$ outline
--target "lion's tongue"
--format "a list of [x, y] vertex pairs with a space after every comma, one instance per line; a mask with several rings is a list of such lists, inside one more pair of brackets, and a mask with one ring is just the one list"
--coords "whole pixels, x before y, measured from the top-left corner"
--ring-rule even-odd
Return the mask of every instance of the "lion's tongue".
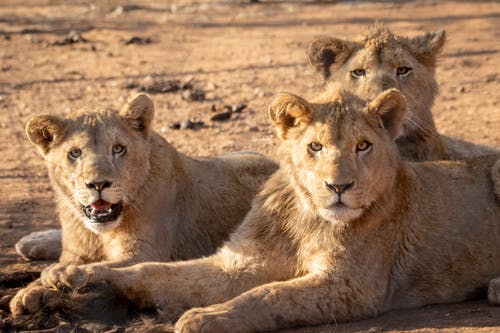
[[105, 201], [101, 199], [98, 200], [92, 204], [91, 205], [92, 208], [94, 213], [105, 211], [106, 212], [110, 209], [111, 209], [112, 204]]

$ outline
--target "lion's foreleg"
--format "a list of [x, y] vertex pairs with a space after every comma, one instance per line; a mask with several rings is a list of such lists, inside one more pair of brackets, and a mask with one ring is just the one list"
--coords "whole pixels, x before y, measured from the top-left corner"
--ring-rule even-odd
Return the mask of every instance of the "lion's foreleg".
[[323, 275], [312, 274], [286, 281], [271, 283], [254, 288], [227, 302], [206, 307], [192, 309], [184, 314], [176, 324], [176, 332], [199, 332], [200, 330], [208, 332], [251, 332], [270, 331], [286, 327], [314, 325], [359, 318], [376, 312], [349, 287], [338, 283]]
[[[226, 301], [257, 285], [272, 281], [274, 275], [260, 265], [239, 265], [232, 261], [229, 268], [221, 255], [217, 254], [210, 257], [180, 262], [167, 263], [149, 262], [121, 268], [112, 268], [105, 264], [94, 264], [78, 266], [71, 266], [57, 265], [43, 274], [42, 279], [44, 285], [53, 288], [69, 288], [77, 291], [85, 285], [97, 282], [107, 282], [118, 292], [141, 307], [157, 307], [165, 318], [172, 319], [191, 307], [205, 306]], [[255, 264], [258, 260], [254, 258], [251, 262]]]

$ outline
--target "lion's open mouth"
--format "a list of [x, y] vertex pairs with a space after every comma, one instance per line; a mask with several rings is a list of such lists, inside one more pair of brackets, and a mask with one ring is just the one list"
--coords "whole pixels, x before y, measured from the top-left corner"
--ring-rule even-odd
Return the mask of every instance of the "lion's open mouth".
[[112, 204], [101, 199], [100, 199], [90, 205], [86, 206], [82, 206], [84, 214], [94, 223], [104, 223], [114, 221], [120, 216], [123, 206], [122, 201], [116, 204]]

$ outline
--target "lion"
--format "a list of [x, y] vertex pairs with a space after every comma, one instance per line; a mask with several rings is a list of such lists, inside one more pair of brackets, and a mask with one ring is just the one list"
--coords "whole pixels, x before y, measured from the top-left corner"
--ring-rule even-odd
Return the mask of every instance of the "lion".
[[243, 219], [261, 185], [277, 168], [277, 164], [260, 154], [246, 151], [226, 154], [217, 157], [193, 158], [180, 153], [150, 127], [155, 113], [152, 99], [147, 94], [138, 94], [119, 112], [110, 108], [79, 112], [66, 119], [51, 115], [41, 115], [31, 118], [26, 127], [27, 136], [44, 157], [47, 165], [51, 184], [56, 194], [58, 213], [62, 228], [62, 250], [59, 229], [32, 235], [34, 240], [31, 252], [43, 257], [60, 255], [59, 262], [67, 264], [81, 264], [100, 261], [116, 266], [146, 261], [160, 261], [183, 260], [204, 256], [213, 253]]
[[344, 88], [365, 99], [371, 99], [386, 89], [395, 88], [401, 91], [407, 99], [407, 110], [401, 137], [396, 140], [404, 159], [415, 161], [460, 159], [498, 152], [498, 149], [467, 142], [439, 134], [435, 125], [431, 109], [438, 91], [438, 85], [435, 79], [435, 68], [446, 40], [445, 30], [431, 32], [411, 38], [396, 35], [381, 25], [376, 25], [368, 34], [356, 40], [346, 40], [334, 37], [321, 36], [312, 40], [308, 48], [308, 58], [313, 67], [320, 72], [327, 84], [325, 94], [335, 93], [339, 84]]
[[492, 168], [500, 167], [499, 154], [458, 161], [407, 162], [402, 159], [395, 142], [404, 126], [405, 98], [399, 91], [393, 89], [383, 92], [369, 103], [342, 91], [325, 101], [319, 98], [309, 102], [293, 94], [283, 93], [276, 97], [269, 108], [269, 116], [282, 143], [279, 148], [280, 168], [265, 184], [242, 223], [218, 251], [209, 257], [170, 263], [144, 263], [116, 269], [99, 263], [87, 265], [56, 265], [44, 271], [41, 278], [45, 289], [34, 296], [38, 303], [35, 309], [43, 307], [43, 292], [65, 295], [56, 288], [78, 292], [90, 282], [104, 281], [141, 307], [157, 307], [165, 319], [180, 318], [176, 323], [176, 332], [261, 332], [296, 326], [314, 325], [373, 317], [391, 309], [417, 307], [425, 304], [462, 301], [485, 289], [492, 278], [500, 275], [500, 206], [494, 192]]

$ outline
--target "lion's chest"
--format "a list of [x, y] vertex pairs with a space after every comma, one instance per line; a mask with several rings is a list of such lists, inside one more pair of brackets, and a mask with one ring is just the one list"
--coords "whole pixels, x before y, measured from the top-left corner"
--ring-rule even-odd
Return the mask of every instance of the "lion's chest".
[[106, 260], [114, 261], [115, 260], [120, 260], [128, 258], [132, 252], [131, 244], [132, 244], [131, 240], [126, 237], [122, 237], [115, 235], [104, 235], [101, 237], [103, 244], [103, 249]]

